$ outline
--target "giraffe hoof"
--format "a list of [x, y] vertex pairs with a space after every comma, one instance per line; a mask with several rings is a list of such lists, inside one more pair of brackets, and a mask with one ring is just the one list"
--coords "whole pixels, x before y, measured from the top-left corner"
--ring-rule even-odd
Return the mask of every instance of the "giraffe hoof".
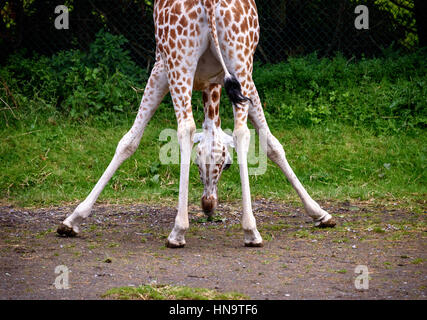
[[183, 243], [175, 243], [168, 240], [167, 239], [166, 246], [166, 247], [174, 249], [181, 248], [183, 248], [185, 246], [185, 242]]
[[247, 242], [249, 243], [245, 243], [245, 247], [262, 247], [264, 246], [263, 242], [256, 243], [254, 242]]
[[316, 226], [319, 228], [332, 228], [336, 226], [336, 223], [333, 218], [330, 219], [324, 222], [322, 222], [318, 225]]
[[59, 236], [68, 237], [73, 237], [77, 236], [77, 234], [73, 229], [69, 227], [64, 224], [61, 224], [57, 229], [57, 233]]

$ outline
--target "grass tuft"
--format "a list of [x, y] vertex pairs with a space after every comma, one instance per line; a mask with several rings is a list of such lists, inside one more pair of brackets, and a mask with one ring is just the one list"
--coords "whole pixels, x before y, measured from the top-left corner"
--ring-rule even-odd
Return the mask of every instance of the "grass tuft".
[[144, 285], [137, 287], [123, 287], [111, 289], [101, 296], [104, 298], [126, 300], [246, 300], [250, 297], [236, 292], [220, 293], [214, 290], [203, 288], [194, 288], [183, 286], [157, 285]]

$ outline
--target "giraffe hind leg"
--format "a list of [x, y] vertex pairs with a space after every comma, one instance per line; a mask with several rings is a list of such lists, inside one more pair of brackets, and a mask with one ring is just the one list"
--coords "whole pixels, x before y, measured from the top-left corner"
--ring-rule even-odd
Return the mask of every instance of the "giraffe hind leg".
[[334, 227], [336, 223], [330, 214], [321, 208], [317, 202], [313, 200], [300, 182], [287, 161], [284, 149], [282, 145], [278, 140], [271, 132], [266, 121], [258, 94], [254, 84], [252, 84], [253, 90], [251, 94], [251, 97], [254, 103], [253, 104], [249, 111], [249, 118], [254, 127], [257, 131], [259, 136], [262, 135], [266, 135], [267, 140], [266, 149], [267, 156], [281, 169], [299, 196], [304, 206], [307, 213], [314, 221], [316, 227], [323, 228]]

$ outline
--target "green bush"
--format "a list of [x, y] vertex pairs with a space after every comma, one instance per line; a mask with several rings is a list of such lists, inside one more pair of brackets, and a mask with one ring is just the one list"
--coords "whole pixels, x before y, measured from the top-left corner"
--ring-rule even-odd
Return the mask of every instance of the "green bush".
[[91, 45], [88, 52], [73, 50], [61, 52], [51, 57], [39, 57], [25, 58], [23, 53], [12, 56], [5, 67], [1, 69], [0, 75], [12, 90], [14, 98], [18, 101], [20, 112], [34, 114], [33, 105], [42, 105], [41, 109], [35, 110], [45, 112], [59, 112], [75, 119], [85, 118], [89, 116], [96, 116], [102, 118], [117, 112], [129, 112], [135, 109], [136, 94], [134, 88], [141, 88], [147, 79], [147, 73], [135, 64], [131, 59], [128, 52], [121, 48], [128, 41], [122, 36], [116, 36], [101, 30], [97, 35], [95, 42]]
[[[291, 58], [286, 62], [273, 65], [254, 65], [254, 80], [264, 105], [266, 117], [272, 127], [278, 127], [295, 125], [310, 126], [333, 122], [371, 129], [378, 133], [408, 132], [415, 128], [425, 128], [427, 123], [427, 55], [425, 50], [406, 55], [390, 50], [385, 50], [382, 58], [350, 60], [338, 54], [334, 59], [318, 58], [315, 53], [305, 57]], [[0, 69], [0, 76], [13, 94], [13, 99], [6, 89], [0, 92], [7, 105], [18, 105], [17, 115], [31, 120], [46, 114], [51, 117], [60, 116], [72, 119], [93, 119], [107, 122], [136, 111], [143, 90], [135, 89], [144, 87], [148, 74], [131, 59], [128, 51], [122, 48], [128, 41], [122, 36], [116, 36], [101, 30], [87, 52], [76, 50], [61, 52], [51, 57], [36, 56], [29, 58], [22, 53], [11, 56], [6, 65]], [[232, 108], [227, 98], [223, 94], [221, 113], [224, 120], [232, 118]], [[196, 92], [193, 96], [194, 109], [198, 109], [201, 104], [200, 94]], [[9, 126], [14, 120], [8, 108], [2, 109]], [[169, 117], [171, 108], [160, 108], [159, 113]], [[163, 103], [170, 104], [170, 97]]]
[[307, 125], [316, 124], [328, 121], [335, 121], [358, 126], [370, 127], [380, 132], [407, 130], [416, 127], [425, 128], [427, 121], [427, 56], [425, 52], [421, 51], [409, 55], [401, 56], [390, 52], [387, 57], [352, 62], [339, 55], [332, 59], [318, 59], [315, 54], [302, 58], [292, 58], [286, 63], [259, 67], [255, 67], [254, 79], [262, 101], [265, 101], [265, 111], [267, 120], [278, 125], [289, 124]]

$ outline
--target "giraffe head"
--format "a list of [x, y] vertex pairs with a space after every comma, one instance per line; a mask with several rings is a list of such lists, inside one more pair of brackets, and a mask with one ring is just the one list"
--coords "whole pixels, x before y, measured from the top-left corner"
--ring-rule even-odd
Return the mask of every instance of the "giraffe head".
[[201, 203], [204, 213], [209, 216], [212, 216], [217, 205], [217, 185], [223, 171], [228, 169], [232, 163], [232, 159], [228, 151], [228, 147], [234, 147], [233, 137], [223, 132], [221, 128], [219, 127], [212, 129], [204, 128], [203, 132], [194, 134], [194, 142], [198, 143], [196, 147], [196, 155], [195, 162], [198, 167], [201, 181], [204, 185], [204, 191], [201, 199]]

